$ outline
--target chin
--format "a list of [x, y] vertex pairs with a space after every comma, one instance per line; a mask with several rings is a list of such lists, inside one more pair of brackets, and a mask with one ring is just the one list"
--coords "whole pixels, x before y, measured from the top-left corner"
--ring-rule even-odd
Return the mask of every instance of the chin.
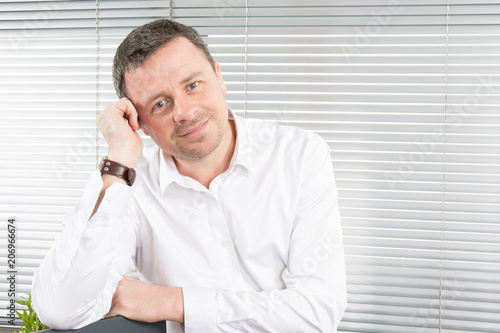
[[216, 146], [203, 149], [196, 149], [182, 148], [176, 147], [176, 149], [165, 149], [160, 146], [161, 149], [167, 154], [177, 159], [190, 160], [198, 160], [204, 158], [216, 149], [217, 145]]

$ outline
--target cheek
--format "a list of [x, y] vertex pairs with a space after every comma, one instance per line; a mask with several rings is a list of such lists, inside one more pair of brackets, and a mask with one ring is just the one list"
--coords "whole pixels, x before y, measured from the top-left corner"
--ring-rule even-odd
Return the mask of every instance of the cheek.
[[158, 119], [151, 121], [147, 125], [143, 125], [143, 130], [147, 136], [151, 136], [152, 139], [157, 142], [160, 141], [171, 141], [172, 133], [171, 126], [169, 126], [167, 119], [162, 119], [158, 118]]

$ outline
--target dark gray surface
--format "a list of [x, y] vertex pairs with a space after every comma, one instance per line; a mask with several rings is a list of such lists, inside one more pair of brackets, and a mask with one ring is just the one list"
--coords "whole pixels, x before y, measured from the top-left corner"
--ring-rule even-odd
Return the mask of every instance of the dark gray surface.
[[147, 323], [134, 321], [123, 317], [114, 317], [100, 320], [82, 328], [74, 330], [52, 330], [54, 329], [40, 331], [45, 333], [54, 332], [63, 333], [61, 332], [84, 333], [166, 333], [166, 323], [165, 321], [154, 323]]

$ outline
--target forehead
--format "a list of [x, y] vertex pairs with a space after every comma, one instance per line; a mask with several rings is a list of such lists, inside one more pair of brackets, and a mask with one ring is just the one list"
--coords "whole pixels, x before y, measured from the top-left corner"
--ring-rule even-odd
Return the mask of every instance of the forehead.
[[174, 85], [178, 84], [188, 76], [195, 72], [203, 73], [207, 71], [213, 71], [212, 66], [209, 62], [204, 53], [188, 40], [182, 36], [169, 42], [163, 46], [153, 54], [141, 65], [134, 69], [128, 71], [124, 73], [125, 88], [129, 98], [134, 100], [139, 98], [138, 93], [139, 90], [144, 93], [161, 85], [164, 86], [165, 84]]

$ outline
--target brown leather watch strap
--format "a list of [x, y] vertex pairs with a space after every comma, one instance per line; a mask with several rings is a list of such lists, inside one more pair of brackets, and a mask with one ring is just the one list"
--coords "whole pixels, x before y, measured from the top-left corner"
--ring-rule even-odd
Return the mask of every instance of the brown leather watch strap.
[[130, 187], [135, 182], [136, 175], [135, 170], [124, 165], [120, 163], [110, 160], [105, 157], [101, 162], [100, 166], [100, 170], [101, 174], [109, 174], [125, 180]]

